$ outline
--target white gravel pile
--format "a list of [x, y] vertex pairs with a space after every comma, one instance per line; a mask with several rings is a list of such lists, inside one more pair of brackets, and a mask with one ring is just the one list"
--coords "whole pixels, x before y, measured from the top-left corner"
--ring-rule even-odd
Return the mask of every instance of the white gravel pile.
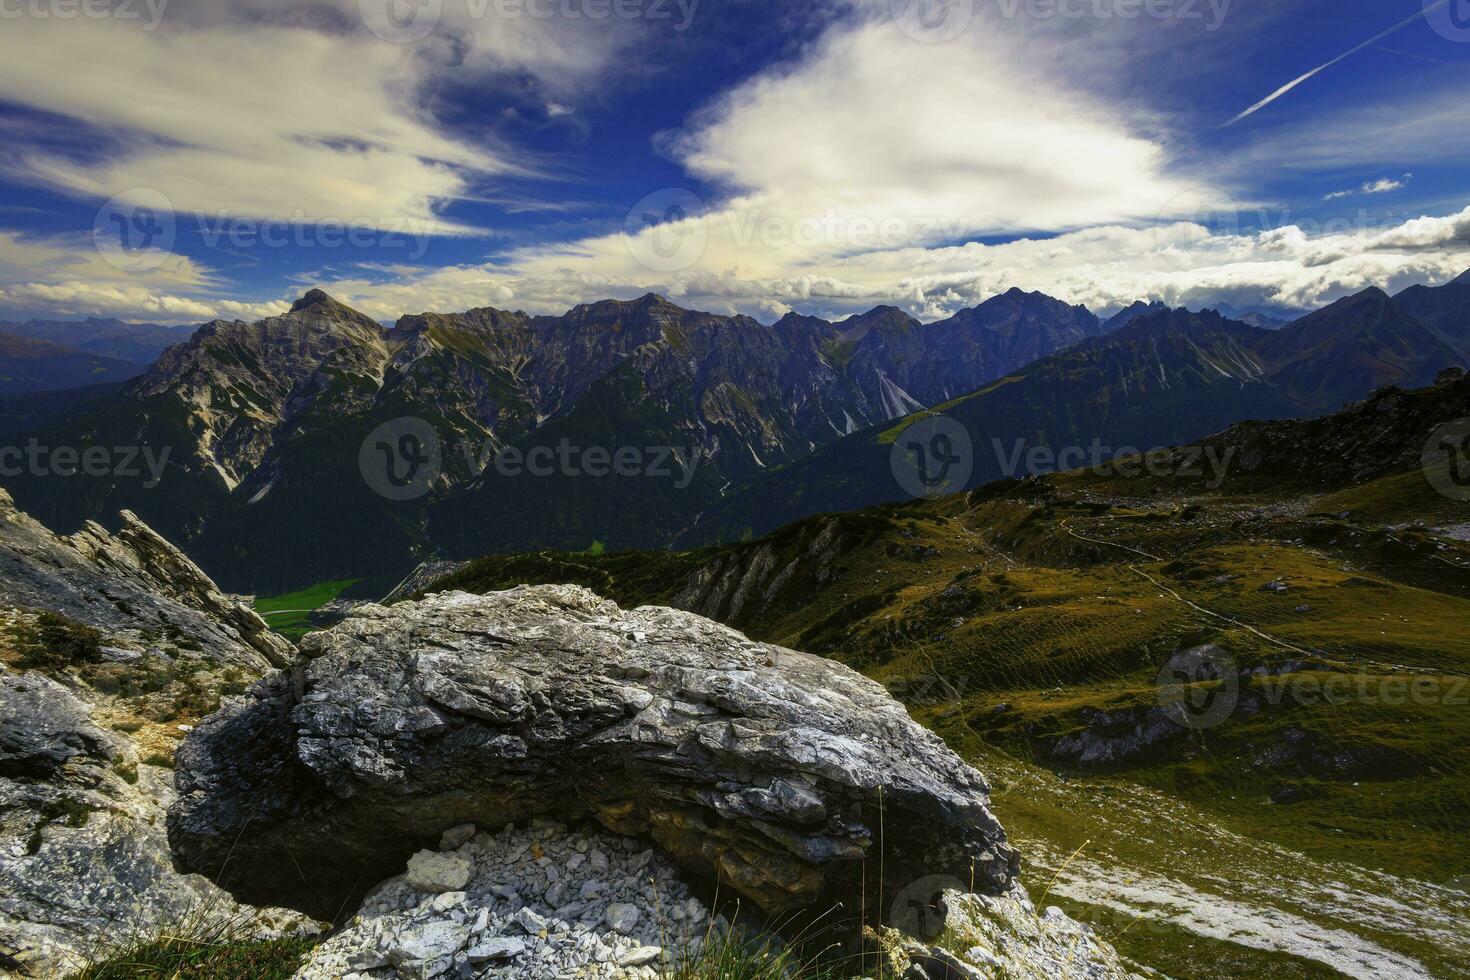
[[599, 834], [570, 833], [560, 824], [539, 820], [524, 828], [508, 827], [492, 836], [467, 825], [445, 833], [439, 852], [423, 851], [413, 857], [404, 875], [382, 883], [366, 901], [356, 918], [340, 933], [316, 949], [295, 980], [426, 980], [430, 978], [652, 978], [667, 972], [683, 958], [696, 953], [711, 930], [728, 927], [691, 894], [670, 862], [633, 840]]

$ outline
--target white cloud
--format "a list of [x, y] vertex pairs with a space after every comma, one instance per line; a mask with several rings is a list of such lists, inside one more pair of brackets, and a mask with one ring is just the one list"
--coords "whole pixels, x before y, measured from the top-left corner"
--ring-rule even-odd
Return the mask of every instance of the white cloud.
[[130, 270], [113, 266], [93, 246], [87, 235], [35, 237], [0, 230], [0, 308], [41, 312], [58, 317], [108, 316], [168, 322], [194, 322], [220, 317], [253, 319], [280, 312], [280, 304], [240, 302], [208, 295], [222, 288], [214, 274], [183, 256], [170, 256], [154, 268]]
[[452, 311], [487, 305], [555, 314], [579, 303], [608, 296], [631, 297], [653, 289], [698, 310], [754, 315], [768, 321], [789, 309], [836, 317], [891, 302], [926, 320], [942, 317], [1018, 285], [1107, 313], [1140, 298], [1196, 307], [1220, 303], [1285, 310], [1311, 309], [1372, 285], [1395, 291], [1416, 283], [1446, 281], [1470, 267], [1470, 209], [1453, 215], [1419, 218], [1385, 227], [1325, 232], [1295, 224], [1251, 234], [1212, 231], [1189, 221], [1146, 227], [1102, 226], [1046, 238], [1024, 238], [1005, 243], [905, 248], [850, 257], [805, 274], [746, 277], [697, 271], [611, 275], [542, 260], [519, 266], [466, 266], [422, 272], [401, 269], [392, 279], [350, 278], [320, 283], [326, 289], [381, 320], [424, 310]]
[[708, 209], [686, 188], [670, 188], [635, 207], [625, 232], [516, 251], [496, 271], [502, 279], [620, 291], [646, 284], [680, 297], [725, 297], [729, 306], [759, 289], [770, 304], [827, 296], [858, 302], [893, 289], [893, 269], [958, 240], [1032, 230], [1055, 231], [1113, 222], [1148, 221], [1222, 202], [1227, 195], [1175, 171], [1152, 119], [1130, 116], [1067, 81], [1033, 50], [1022, 53], [993, 32], [976, 30], [946, 45], [917, 44], [888, 19], [865, 19], [832, 28], [793, 64], [771, 69], [738, 86], [662, 143], [694, 176], [715, 188]]
[[[835, 315], [893, 302], [924, 318], [937, 318], [1015, 285], [1106, 311], [1138, 298], [1302, 309], [1374, 283], [1390, 287], [1451, 277], [1467, 265], [1466, 213], [1373, 228], [1314, 228], [1298, 221], [1252, 235], [1209, 230], [1188, 217], [1213, 209], [1228, 216], [1232, 193], [1194, 165], [1166, 121], [1134, 105], [1113, 69], [1142, 34], [1119, 22], [1028, 36], [1019, 24], [981, 24], [947, 45], [915, 43], [884, 17], [839, 21], [790, 62], [748, 78], [661, 142], [709, 204], [688, 206], [688, 192], [656, 196], [631, 216], [629, 230], [511, 251], [488, 262], [429, 269], [382, 266], [310, 278], [378, 319], [487, 305], [553, 313], [592, 299], [660, 291], [689, 306], [772, 318], [789, 309]], [[86, 195], [109, 196], [138, 182], [164, 190], [179, 208], [290, 220], [299, 216], [458, 233], [442, 216], [442, 200], [468, 194], [475, 180], [541, 162], [449, 136], [421, 108], [443, 72], [530, 76], [532, 114], [572, 112], [631, 36], [628, 24], [476, 21], [450, 1], [441, 30], [416, 46], [380, 44], [355, 19], [358, 0], [314, 0], [283, 11], [260, 0], [203, 0], [157, 36], [115, 34], [116, 25], [68, 21], [65, 36], [0, 34], [0, 81], [14, 100], [93, 123], [122, 148], [80, 161], [49, 156], [23, 157], [28, 175]], [[1466, 101], [1427, 95], [1264, 133], [1235, 158], [1210, 164], [1245, 179], [1272, 169], [1404, 167], [1376, 156], [1414, 153], [1438, 161], [1470, 148]], [[0, 302], [66, 311], [189, 317], [279, 311], [279, 304], [226, 303], [227, 286], [191, 263], [124, 281], [91, 256], [49, 267], [36, 240], [8, 258], [0, 235]], [[1408, 176], [1368, 181], [1353, 193], [1384, 193], [1408, 182]], [[984, 245], [975, 238], [1017, 236], [1015, 241]], [[68, 72], [74, 64], [97, 64], [97, 73]]]
[[465, 234], [472, 230], [442, 218], [444, 202], [469, 195], [478, 180], [523, 172], [530, 156], [448, 135], [423, 109], [446, 74], [461, 82], [512, 74], [567, 102], [630, 37], [626, 28], [562, 19], [471, 17], [466, 2], [448, 2], [436, 32], [417, 44], [387, 44], [367, 31], [358, 14], [358, 0], [320, 0], [297, 7], [206, 0], [169, 9], [161, 28], [149, 32], [128, 19], [9, 19], [0, 33], [0, 89], [10, 101], [89, 124], [96, 143], [77, 155], [11, 147], [11, 175], [99, 201], [143, 187], [161, 191], [179, 212], [284, 220], [323, 220], [439, 234]]
[[886, 20], [832, 30], [793, 68], [769, 71], [732, 90], [698, 118], [691, 130], [670, 138], [670, 146], [692, 174], [739, 194], [734, 205], [788, 218], [828, 215], [936, 221], [950, 230], [973, 233], [1076, 227], [1104, 221], [1155, 216], [1171, 202], [1182, 209], [1204, 201], [1212, 192], [1170, 171], [1167, 148], [1142, 132], [1145, 126], [1029, 56], [988, 31], [975, 31], [946, 45], [918, 45]]
[[1323, 200], [1335, 200], [1352, 196], [1356, 194], [1377, 194], [1395, 191], [1407, 186], [1414, 176], [1410, 173], [1406, 173], [1400, 178], [1385, 177], [1367, 181], [1355, 190], [1347, 190], [1328, 193]]

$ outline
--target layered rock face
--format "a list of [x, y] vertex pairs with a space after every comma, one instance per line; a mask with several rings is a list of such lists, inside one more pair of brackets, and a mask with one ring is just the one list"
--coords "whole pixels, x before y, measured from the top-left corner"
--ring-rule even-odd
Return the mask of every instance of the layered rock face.
[[269, 628], [252, 609], [223, 595], [210, 578], [181, 552], [128, 511], [121, 515], [122, 529], [115, 535], [91, 521], [76, 535], [61, 537], [17, 509], [8, 493], [0, 489], [0, 606], [44, 608], [110, 633], [138, 636], [165, 626], [207, 651], [214, 662], [233, 665], [254, 675], [288, 663], [292, 646]]
[[688, 613], [656, 607], [627, 612], [581, 588], [551, 585], [486, 596], [446, 594], [392, 608], [364, 607], [331, 631], [308, 637], [298, 673], [273, 675], [192, 732], [178, 753], [179, 802], [169, 812], [169, 837], [182, 867], [211, 875], [243, 900], [334, 916], [450, 827], [469, 822], [487, 830], [546, 814], [566, 822], [590, 816], [613, 832], [649, 838], [686, 871], [775, 913], [882, 900], [881, 867], [903, 868], [907, 876], [948, 873], [999, 894], [1010, 886], [1019, 863], [987, 805], [987, 784], [874, 683], [833, 662], [764, 644]]
[[[9, 496], [0, 490], [0, 977], [25, 968], [33, 976], [63, 976], [119, 940], [153, 934], [203, 912], [239, 920], [242, 933], [268, 936], [309, 926], [300, 916], [243, 909], [205, 878], [175, 872], [164, 829], [165, 812], [175, 797], [167, 761], [181, 706], [176, 699], [186, 689], [207, 697], [224, 674], [247, 680], [290, 660], [294, 650], [247, 607], [225, 596], [187, 557], [128, 512], [115, 536], [92, 522], [70, 537], [59, 537], [14, 507]], [[34, 629], [42, 612], [58, 614], [69, 625], [49, 633]], [[12, 671], [30, 663], [21, 653], [37, 657], [35, 672]]]

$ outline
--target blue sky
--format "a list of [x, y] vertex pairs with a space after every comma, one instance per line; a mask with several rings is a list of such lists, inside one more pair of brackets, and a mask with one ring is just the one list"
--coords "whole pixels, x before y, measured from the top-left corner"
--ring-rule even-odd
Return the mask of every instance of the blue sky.
[[167, 322], [267, 316], [316, 284], [387, 322], [404, 313], [492, 306], [556, 313], [579, 302], [659, 291], [688, 306], [773, 320], [787, 310], [834, 316], [892, 302], [927, 320], [1019, 285], [1108, 311], [1136, 299], [1283, 311], [1310, 307], [1365, 287], [1446, 281], [1470, 265], [1470, 0], [500, 0], [0, 0], [0, 318], [109, 316]]

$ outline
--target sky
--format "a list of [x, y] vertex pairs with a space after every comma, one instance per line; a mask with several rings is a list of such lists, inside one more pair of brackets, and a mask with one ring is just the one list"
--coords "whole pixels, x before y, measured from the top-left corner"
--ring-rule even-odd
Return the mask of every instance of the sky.
[[273, 316], [314, 286], [388, 324], [403, 314], [491, 307], [555, 314], [582, 303], [658, 292], [687, 307], [772, 321], [789, 311], [835, 318], [888, 303], [931, 321], [1018, 286], [1109, 313], [1136, 300], [1289, 314], [1365, 289], [1443, 283], [1470, 268], [1470, 0], [0, 0], [0, 319], [108, 317], [170, 324]]

